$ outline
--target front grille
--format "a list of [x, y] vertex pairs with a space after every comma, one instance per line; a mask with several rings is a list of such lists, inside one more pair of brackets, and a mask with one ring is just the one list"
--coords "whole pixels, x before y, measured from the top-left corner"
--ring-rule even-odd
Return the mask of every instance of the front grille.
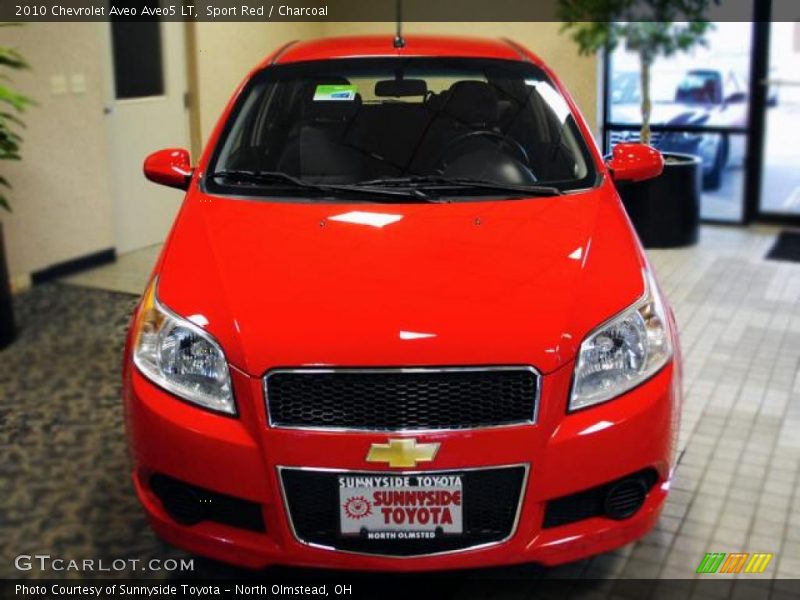
[[[503, 541], [512, 535], [521, 503], [526, 468], [522, 465], [489, 469], [436, 473], [444, 475], [461, 475], [463, 484], [463, 534], [446, 535], [431, 539], [385, 540], [368, 539], [364, 536], [341, 536], [339, 529], [339, 473], [333, 472], [283, 468], [280, 473], [289, 514], [295, 534], [299, 540], [340, 550], [380, 555], [408, 556], [446, 552]], [[376, 475], [376, 472], [353, 473], [348, 471], [347, 475]]]
[[373, 430], [380, 431], [434, 429], [462, 429], [534, 422], [539, 388], [538, 372], [529, 367], [475, 367], [477, 368], [403, 369], [274, 370], [265, 376], [265, 393], [272, 426]]

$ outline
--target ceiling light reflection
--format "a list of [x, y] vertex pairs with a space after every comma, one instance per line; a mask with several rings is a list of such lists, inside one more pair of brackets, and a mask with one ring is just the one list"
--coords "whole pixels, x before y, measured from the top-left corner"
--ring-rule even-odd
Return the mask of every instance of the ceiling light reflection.
[[388, 225], [396, 222], [402, 219], [403, 215], [383, 213], [360, 211], [353, 211], [328, 217], [328, 220], [348, 223], [360, 225], [365, 225], [378, 228], [382, 228]]
[[436, 333], [417, 332], [400, 330], [399, 334], [400, 340], [409, 340], [422, 339], [436, 337]]
[[600, 431], [608, 428], [614, 425], [614, 423], [606, 420], [601, 420], [579, 432], [578, 435], [586, 435]]

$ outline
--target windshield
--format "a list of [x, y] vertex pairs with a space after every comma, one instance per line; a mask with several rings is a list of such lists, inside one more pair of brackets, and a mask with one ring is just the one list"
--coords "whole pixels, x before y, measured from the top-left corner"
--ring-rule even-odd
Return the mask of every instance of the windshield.
[[329, 60], [268, 67], [256, 75], [241, 95], [218, 144], [205, 181], [208, 191], [252, 195], [274, 195], [293, 190], [299, 197], [312, 189], [334, 192], [368, 185], [372, 190], [388, 186], [447, 187], [448, 194], [498, 195], [495, 188], [470, 184], [491, 182], [523, 195], [526, 190], [558, 192], [594, 186], [595, 176], [591, 156], [564, 98], [540, 69], [529, 63], [498, 60], [439, 58], [386, 58]]

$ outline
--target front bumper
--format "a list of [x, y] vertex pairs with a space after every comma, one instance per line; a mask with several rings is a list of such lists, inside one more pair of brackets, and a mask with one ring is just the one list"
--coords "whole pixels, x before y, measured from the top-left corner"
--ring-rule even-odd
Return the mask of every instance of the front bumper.
[[[296, 539], [280, 489], [279, 466], [384, 472], [392, 470], [364, 461], [371, 443], [386, 443], [387, 433], [306, 431], [272, 428], [268, 425], [261, 380], [232, 369], [232, 380], [240, 414], [238, 419], [214, 414], [181, 401], [153, 385], [133, 368], [127, 367], [124, 389], [128, 434], [132, 452], [134, 486], [155, 531], [167, 541], [191, 552], [255, 569], [275, 564], [343, 569], [409, 571], [485, 567], [528, 562], [555, 565], [613, 549], [639, 538], [655, 524], [668, 490], [675, 449], [680, 403], [679, 373], [672, 363], [644, 384], [613, 401], [572, 414], [566, 414], [566, 404], [573, 367], [571, 363], [543, 377], [537, 424], [474, 430], [432, 432], [414, 435], [419, 442], [438, 442], [442, 445], [434, 462], [421, 464], [416, 471], [448, 471], [520, 464], [529, 467], [514, 533], [507, 540], [475, 548], [424, 556], [380, 556], [320, 548]], [[172, 520], [149, 484], [152, 474], [161, 474], [210, 490], [257, 503], [262, 508], [266, 532], [255, 532], [207, 520], [187, 527]], [[550, 528], [541, 527], [548, 501], [615, 480], [643, 469], [654, 469], [658, 476], [643, 505], [632, 517], [623, 520], [595, 517]]]

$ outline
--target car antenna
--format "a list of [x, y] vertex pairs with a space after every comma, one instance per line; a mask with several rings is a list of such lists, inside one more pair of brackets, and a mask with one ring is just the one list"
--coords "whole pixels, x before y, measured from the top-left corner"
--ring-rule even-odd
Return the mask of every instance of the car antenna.
[[402, 34], [402, 0], [396, 0], [396, 35], [393, 44], [394, 48], [404, 48], [406, 44], [405, 40]]

